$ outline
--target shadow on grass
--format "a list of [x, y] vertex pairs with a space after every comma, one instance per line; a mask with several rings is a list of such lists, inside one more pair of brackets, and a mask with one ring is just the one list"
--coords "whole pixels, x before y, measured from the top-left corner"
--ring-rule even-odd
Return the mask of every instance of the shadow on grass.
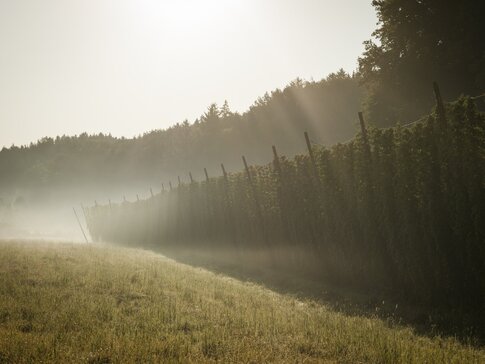
[[245, 250], [244, 254], [235, 254], [233, 250], [223, 251], [219, 249], [210, 250], [193, 248], [186, 249], [152, 246], [145, 248], [164, 255], [181, 263], [206, 269], [215, 273], [226, 275], [242, 281], [247, 281], [259, 284], [274, 291], [301, 299], [309, 299], [317, 301], [326, 305], [335, 311], [351, 316], [375, 317], [387, 322], [389, 326], [411, 326], [417, 334], [430, 337], [445, 336], [456, 338], [465, 344], [480, 347], [485, 346], [485, 309], [472, 311], [462, 307], [429, 307], [417, 305], [401, 295], [391, 292], [364, 290], [358, 287], [340, 286], [319, 280], [314, 273], [285, 269], [284, 265], [275, 266], [261, 249], [251, 251]]

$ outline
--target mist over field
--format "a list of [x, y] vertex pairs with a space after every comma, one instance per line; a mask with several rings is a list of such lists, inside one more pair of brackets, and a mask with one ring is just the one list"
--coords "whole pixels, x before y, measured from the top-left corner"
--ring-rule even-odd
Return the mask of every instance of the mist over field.
[[273, 363], [485, 363], [485, 34], [483, 1], [387, 0], [248, 0], [114, 1], [0, 0], [0, 364], [7, 363]]
[[114, 183], [109, 185], [101, 181], [100, 183], [82, 184], [74, 183], [70, 186], [66, 183], [56, 183], [55, 188], [45, 184], [40, 187], [30, 186], [19, 188], [5, 188], [0, 190], [0, 237], [5, 239], [18, 238], [42, 239], [47, 240], [65, 240], [77, 242], [86, 242], [73, 211], [75, 209], [90, 242], [92, 240], [87, 229], [83, 208], [96, 204], [107, 204], [111, 201], [114, 204], [126, 201], [135, 201], [149, 198], [152, 192], [158, 195], [162, 190], [162, 183], [154, 183], [130, 181], [125, 183], [121, 180], [118, 186]]

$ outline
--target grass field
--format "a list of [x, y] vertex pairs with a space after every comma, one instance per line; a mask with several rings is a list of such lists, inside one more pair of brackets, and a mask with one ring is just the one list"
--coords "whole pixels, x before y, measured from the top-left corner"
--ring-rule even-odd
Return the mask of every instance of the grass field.
[[346, 316], [314, 301], [303, 301], [273, 292], [260, 286], [239, 281], [181, 264], [147, 251], [90, 245], [36, 242], [0, 242], [0, 363], [64, 362], [95, 363], [205, 362], [241, 362], [262, 363], [266, 362], [378, 363], [485, 363], [485, 351], [464, 345], [453, 339], [420, 337], [407, 327], [390, 327], [379, 319]]

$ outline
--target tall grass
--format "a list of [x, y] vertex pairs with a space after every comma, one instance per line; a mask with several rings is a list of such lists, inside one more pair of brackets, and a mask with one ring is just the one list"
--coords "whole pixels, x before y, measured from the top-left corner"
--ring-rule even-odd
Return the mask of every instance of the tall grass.
[[96, 363], [175, 362], [261, 362], [293, 363], [298, 362], [359, 363], [485, 363], [485, 352], [463, 345], [452, 339], [420, 337], [406, 327], [391, 327], [378, 319], [344, 316], [315, 301], [303, 301], [275, 293], [257, 285], [241, 282], [198, 269], [183, 265], [146, 251], [87, 245], [16, 242], [0, 242], [0, 363], [63, 362]]

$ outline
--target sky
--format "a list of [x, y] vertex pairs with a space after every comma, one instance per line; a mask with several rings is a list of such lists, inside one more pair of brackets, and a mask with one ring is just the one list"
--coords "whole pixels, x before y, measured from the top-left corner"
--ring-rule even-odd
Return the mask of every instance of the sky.
[[351, 73], [357, 66], [357, 58], [363, 51], [362, 41], [369, 39], [378, 22], [370, 0], [38, 0], [0, 0], [0, 147], [27, 144], [45, 136], [72, 135], [83, 133], [110, 133], [114, 136], [132, 137], [154, 129], [164, 128], [187, 119], [191, 122], [201, 115], [212, 102], [221, 104], [227, 99], [232, 110], [242, 112], [267, 91], [282, 88], [297, 77], [309, 80], [318, 80], [341, 68]]

